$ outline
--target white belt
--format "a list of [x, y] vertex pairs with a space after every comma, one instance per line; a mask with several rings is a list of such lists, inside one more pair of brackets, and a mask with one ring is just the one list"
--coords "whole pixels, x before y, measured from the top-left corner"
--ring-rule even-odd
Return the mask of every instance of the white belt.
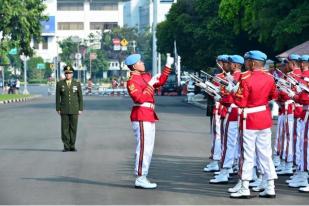
[[283, 103], [286, 105], [288, 105], [294, 103], [294, 101], [292, 100], [287, 100], [287, 101]]
[[[236, 105], [232, 103], [229, 107], [228, 110], [228, 112], [224, 120], [224, 125], [226, 125], [228, 119], [231, 112], [233, 108], [238, 108], [240, 108]], [[238, 117], [239, 120], [239, 114], [240, 116], [239, 109], [238, 110], [238, 114], [239, 112]], [[236, 121], [238, 122], [238, 120]]]
[[263, 106], [259, 106], [250, 108], [244, 108], [244, 115], [251, 113], [254, 113], [264, 111], [266, 110], [266, 106], [265, 105], [261, 105]]
[[136, 104], [133, 106], [138, 106], [145, 107], [153, 109], [155, 109], [155, 105], [151, 103], [147, 102], [145, 102], [141, 104]]
[[284, 106], [285, 110], [285, 114], [287, 117], [288, 113], [288, 107], [291, 103], [292, 105], [292, 110], [293, 112], [291, 113], [294, 113], [295, 107], [294, 101], [292, 100], [288, 100], [284, 103], [285, 105]]
[[238, 106], [232, 103], [229, 107], [228, 112], [230, 113], [231, 112], [233, 108], [238, 108]]
[[266, 106], [264, 105], [255, 107], [248, 108], [244, 108], [243, 111], [243, 130], [246, 130], [246, 122], [247, 114], [252, 113], [261, 112], [259, 111], [264, 111], [266, 110]]

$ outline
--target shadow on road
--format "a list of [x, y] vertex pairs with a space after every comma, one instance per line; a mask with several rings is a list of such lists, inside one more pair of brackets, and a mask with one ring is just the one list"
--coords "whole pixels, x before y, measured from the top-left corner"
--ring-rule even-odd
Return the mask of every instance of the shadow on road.
[[[197, 157], [180, 156], [162, 155], [155, 154], [153, 157], [150, 170], [149, 179], [154, 182], [158, 183], [158, 190], [161, 191], [199, 195], [203, 196], [220, 197], [229, 198], [228, 188], [232, 187], [238, 182], [238, 175], [233, 175], [228, 184], [209, 184], [209, 180], [213, 178], [213, 173], [206, 173], [202, 171], [203, 168], [206, 164], [205, 158]], [[307, 194], [298, 192], [297, 189], [290, 189], [284, 181], [289, 177], [280, 177], [276, 182], [276, 191], [278, 197], [282, 196], [291, 195], [301, 197], [306, 197]], [[132, 173], [132, 169], [134, 162], [131, 160], [124, 163], [124, 169], [117, 171], [122, 175], [127, 175]], [[252, 197], [258, 196], [258, 193], [252, 192]]]
[[44, 149], [28, 148], [0, 148], [0, 150], [15, 151], [33, 151], [38, 152], [36, 151], [43, 152], [60, 152], [63, 150], [57, 149]]
[[91, 180], [74, 177], [60, 176], [56, 176], [58, 177], [51, 177], [33, 178], [27, 178], [25, 177], [20, 179], [26, 180], [45, 181], [51, 182], [70, 183], [84, 184], [93, 185], [103, 186], [110, 187], [130, 188], [131, 188], [134, 186], [126, 184], [108, 183]]

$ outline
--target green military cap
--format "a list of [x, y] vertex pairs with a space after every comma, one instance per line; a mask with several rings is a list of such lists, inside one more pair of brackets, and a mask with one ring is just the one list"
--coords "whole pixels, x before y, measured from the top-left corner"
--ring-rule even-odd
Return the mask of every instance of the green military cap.
[[63, 68], [64, 73], [73, 73], [74, 71], [73, 67], [69, 65], [64, 66], [64, 70]]

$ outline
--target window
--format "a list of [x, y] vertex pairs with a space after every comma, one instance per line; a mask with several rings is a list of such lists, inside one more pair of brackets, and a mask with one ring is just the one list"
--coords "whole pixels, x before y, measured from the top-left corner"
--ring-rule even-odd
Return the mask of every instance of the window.
[[84, 2], [80, 0], [57, 0], [57, 10], [60, 11], [83, 11], [84, 9]]
[[33, 48], [37, 50], [39, 49], [39, 42], [37, 40], [33, 39]]
[[111, 29], [115, 27], [117, 27], [118, 24], [115, 22], [90, 22], [90, 30], [102, 30]]
[[42, 37], [42, 44], [43, 50], [47, 50], [48, 48], [48, 38], [49, 37], [46, 36]]
[[143, 30], [144, 29], [148, 26], [150, 21], [149, 18], [149, 7], [139, 7], [139, 30]]
[[92, 0], [90, 3], [90, 10], [108, 10], [117, 11], [118, 9], [118, 3], [111, 3], [105, 2], [101, 0]]
[[58, 30], [84, 30], [84, 23], [82, 22], [58, 22]]

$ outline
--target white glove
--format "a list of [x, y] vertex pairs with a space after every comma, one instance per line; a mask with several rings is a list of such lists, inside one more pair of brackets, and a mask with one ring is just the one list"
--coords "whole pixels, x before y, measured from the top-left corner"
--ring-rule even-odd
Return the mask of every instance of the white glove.
[[206, 84], [202, 82], [199, 82], [195, 84], [197, 86], [202, 87], [200, 88], [206, 89]]
[[217, 95], [215, 95], [214, 98], [215, 101], [218, 102], [221, 100], [221, 96]]
[[228, 85], [226, 88], [227, 91], [229, 92], [233, 91], [234, 86], [233, 85], [230, 81]]
[[302, 91], [301, 87], [297, 85], [296, 86], [296, 92], [299, 93]]
[[234, 77], [229, 73], [227, 73], [226, 76], [227, 80], [233, 82], [234, 81]]
[[239, 87], [239, 83], [238, 83], [233, 87], [232, 91], [235, 93], [238, 91]]
[[292, 98], [295, 96], [295, 92], [291, 91], [288, 93], [288, 95], [291, 99]]
[[171, 66], [174, 62], [174, 58], [169, 56], [167, 56], [166, 63], [166, 67], [171, 68]]
[[151, 87], [152, 86], [157, 83], [159, 82], [159, 78], [161, 75], [162, 74], [158, 74], [154, 75], [148, 83]]

